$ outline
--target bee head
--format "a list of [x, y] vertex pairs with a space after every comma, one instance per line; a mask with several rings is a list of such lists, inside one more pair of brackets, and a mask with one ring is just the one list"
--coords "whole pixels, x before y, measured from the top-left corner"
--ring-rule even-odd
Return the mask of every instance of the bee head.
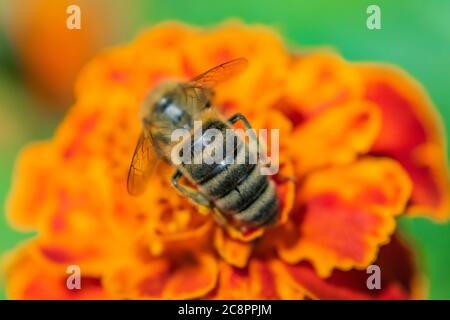
[[141, 108], [141, 119], [144, 125], [148, 125], [152, 120], [156, 116], [163, 113], [166, 107], [171, 103], [175, 93], [178, 83], [171, 81], [167, 81], [161, 83], [154, 88], [149, 94], [144, 101]]

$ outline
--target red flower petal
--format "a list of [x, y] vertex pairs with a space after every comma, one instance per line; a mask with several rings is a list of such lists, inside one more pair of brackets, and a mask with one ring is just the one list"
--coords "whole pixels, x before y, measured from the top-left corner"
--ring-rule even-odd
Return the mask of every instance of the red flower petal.
[[372, 275], [364, 270], [359, 271], [353, 270], [346, 272], [335, 270], [328, 279], [324, 279], [318, 276], [310, 265], [306, 263], [301, 263], [294, 265], [280, 262], [275, 265], [275, 269], [280, 273], [287, 274], [293, 282], [303, 290], [310, 296], [317, 299], [398, 299], [419, 298], [423, 291], [419, 283], [420, 278], [417, 272], [411, 253], [397, 237], [393, 237], [389, 244], [381, 248], [378, 259], [373, 263], [380, 267], [381, 273], [381, 289], [375, 289], [369, 290], [367, 286], [367, 279]]
[[329, 276], [333, 268], [348, 270], [355, 267], [365, 267], [375, 259], [379, 245], [387, 242], [390, 234], [395, 230], [395, 216], [401, 213], [410, 195], [410, 182], [400, 165], [389, 159], [370, 159], [364, 159], [344, 167], [336, 167], [316, 172], [310, 175], [299, 189], [297, 209], [294, 209], [294, 218], [280, 233], [281, 242], [279, 252], [282, 258], [289, 263], [295, 263], [304, 260], [311, 261], [320, 276], [324, 277]]
[[58, 268], [48, 268], [48, 264], [36, 258], [29, 246], [25, 245], [19, 249], [11, 256], [7, 259], [6, 274], [8, 278], [7, 289], [6, 287], [7, 294], [10, 299], [74, 299], [109, 299], [112, 297], [103, 289], [100, 279], [95, 277], [83, 276], [83, 270], [81, 269], [81, 277], [80, 281], [81, 289], [68, 289], [66, 281], [70, 275], [66, 272], [67, 264]]
[[415, 214], [428, 214], [437, 219], [442, 220], [447, 218], [450, 211], [450, 186], [444, 137], [441, 124], [431, 101], [421, 87], [407, 74], [397, 69], [380, 65], [358, 65], [357, 68], [366, 81], [366, 97], [378, 105], [382, 115], [382, 127], [379, 135], [371, 152], [377, 155], [384, 155], [397, 159], [407, 171], [413, 182], [413, 189], [411, 205], [409, 211]]
[[379, 113], [376, 107], [373, 103], [362, 100], [357, 100], [353, 102], [337, 105], [332, 108], [313, 117], [303, 124], [297, 127], [289, 138], [290, 146], [288, 150], [295, 161], [295, 171], [297, 176], [303, 176], [313, 170], [327, 165], [336, 164], [344, 164], [352, 162], [359, 154], [363, 154], [369, 151], [378, 133], [380, 125], [380, 118]]
[[114, 295], [122, 298], [129, 297], [136, 299], [189, 299], [201, 297], [207, 294], [215, 287], [218, 275], [218, 267], [216, 258], [209, 252], [204, 251], [198, 252], [178, 251], [159, 257], [152, 257], [147, 253], [142, 256], [147, 256], [145, 260], [137, 261], [133, 261], [132, 258], [122, 261], [123, 267], [116, 265], [111, 267], [109, 272], [107, 272], [104, 280], [104, 284]]
[[252, 299], [263, 300], [286, 299], [301, 299], [304, 295], [304, 291], [295, 286], [291, 282], [281, 281], [282, 276], [274, 272], [271, 265], [273, 258], [265, 259], [253, 258], [245, 269], [240, 269], [229, 265], [226, 263], [220, 263], [220, 277], [216, 289], [207, 297], [214, 299]]
[[220, 228], [217, 228], [214, 237], [214, 243], [217, 250], [220, 255], [225, 261], [234, 266], [241, 268], [245, 267], [252, 252], [254, 246], [253, 242], [245, 242], [231, 238], [225, 231]]

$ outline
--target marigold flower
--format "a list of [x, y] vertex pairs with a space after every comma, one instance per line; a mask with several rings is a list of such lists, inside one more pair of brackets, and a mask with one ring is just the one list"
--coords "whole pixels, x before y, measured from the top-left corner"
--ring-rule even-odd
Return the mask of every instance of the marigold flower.
[[[210, 30], [202, 30], [176, 23], [165, 23], [146, 31], [130, 44], [103, 52], [83, 69], [76, 85], [76, 102], [51, 140], [30, 145], [20, 155], [7, 210], [10, 221], [18, 229], [37, 231], [37, 235], [10, 254], [6, 262], [7, 291], [9, 298], [120, 298], [181, 299], [202, 298], [221, 299], [331, 299], [401, 299], [422, 297], [420, 277], [413, 255], [395, 229], [398, 215], [422, 214], [440, 220], [447, 220], [449, 209], [449, 185], [445, 147], [439, 121], [430, 100], [417, 83], [398, 68], [379, 64], [354, 64], [329, 51], [289, 52], [275, 33], [263, 26], [248, 26], [238, 22], [230, 22]], [[126, 177], [132, 153], [140, 131], [138, 112], [142, 101], [150, 90], [164, 78], [187, 79], [211, 67], [237, 57], [246, 57], [251, 64], [244, 74], [217, 87], [214, 103], [227, 116], [239, 110], [248, 117], [255, 128], [280, 128], [281, 176], [295, 176], [295, 182], [274, 176], [283, 213], [277, 226], [242, 235], [219, 227], [206, 209], [195, 206], [174, 191], [168, 180], [174, 169], [167, 164], [152, 178], [147, 192], [142, 197], [130, 197], [126, 191]], [[82, 290], [69, 291], [65, 286], [66, 267], [79, 264], [82, 272]], [[383, 271], [381, 291], [366, 288], [366, 267], [375, 262]]]

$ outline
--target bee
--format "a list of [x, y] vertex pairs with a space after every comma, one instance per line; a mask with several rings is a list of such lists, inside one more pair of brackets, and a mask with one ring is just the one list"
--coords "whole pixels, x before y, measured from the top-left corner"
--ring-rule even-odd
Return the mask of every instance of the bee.
[[[202, 130], [212, 128], [224, 133], [240, 120], [246, 129], [252, 130], [250, 123], [240, 112], [227, 119], [212, 105], [214, 88], [218, 83], [228, 80], [242, 72], [248, 65], [246, 58], [239, 58], [217, 66], [195, 77], [187, 82], [167, 81], [159, 85], [151, 92], [141, 108], [141, 116], [143, 129], [134, 152], [128, 174], [127, 188], [130, 195], [140, 195], [143, 191], [161, 159], [175, 167], [175, 172], [171, 181], [173, 186], [182, 194], [201, 206], [211, 208], [217, 221], [223, 225], [231, 226], [241, 231], [274, 224], [278, 218], [279, 205], [274, 182], [265, 175], [261, 174], [261, 163], [248, 161], [230, 161], [242, 156], [247, 160], [254, 150], [250, 150], [247, 142], [237, 135], [231, 137], [224, 134], [228, 139], [235, 139], [235, 146], [231, 153], [225, 154], [226, 161], [212, 163], [200, 162], [175, 164], [171, 159], [171, 154], [174, 144], [170, 136], [175, 129], [185, 129], [190, 131], [190, 142], [193, 147], [199, 143], [204, 147], [204, 130], [196, 140], [194, 132], [194, 122], [198, 120], [202, 121]], [[220, 143], [217, 147], [225, 149], [226, 141], [210, 141], [209, 145]], [[183, 176], [190, 185], [179, 182]], [[193, 151], [191, 155], [195, 158], [198, 154]]]

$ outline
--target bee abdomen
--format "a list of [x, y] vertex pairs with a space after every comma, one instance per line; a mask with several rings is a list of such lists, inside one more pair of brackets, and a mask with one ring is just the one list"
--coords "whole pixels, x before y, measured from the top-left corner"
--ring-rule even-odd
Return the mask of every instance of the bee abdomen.
[[[209, 196], [210, 199], [215, 200], [220, 198], [227, 194], [237, 186], [257, 165], [250, 162], [248, 149], [241, 139], [236, 139], [236, 143], [233, 150], [228, 155], [225, 145], [225, 141], [213, 141], [217, 148], [223, 148], [224, 159], [219, 163], [208, 164], [203, 161], [196, 161], [196, 157], [201, 155], [193, 153], [194, 159], [194, 163], [187, 164], [183, 164], [183, 168], [198, 185], [201, 191]], [[229, 127], [221, 121], [215, 121], [207, 124], [206, 128], [211, 128], [219, 129], [226, 136], [225, 130]], [[194, 150], [194, 141], [191, 146], [191, 150]], [[237, 162], [237, 159], [242, 160]]]
[[234, 219], [251, 224], [255, 226], [265, 226], [273, 224], [276, 222], [278, 215], [279, 208], [278, 199], [276, 194], [275, 185], [273, 181], [269, 181], [266, 189], [245, 209], [239, 212], [234, 214]]
[[[274, 223], [278, 214], [278, 199], [273, 181], [270, 181], [267, 176], [261, 174], [260, 165], [251, 162], [248, 146], [239, 138], [233, 154], [227, 154], [226, 157], [231, 158], [231, 162], [225, 161], [221, 163], [208, 164], [204, 163], [200, 164], [183, 164], [183, 167], [186, 172], [196, 183], [200, 192], [209, 198], [219, 210], [229, 217], [236, 221], [256, 226], [266, 226]], [[208, 127], [215, 127], [222, 131], [228, 127], [222, 122], [208, 123]], [[244, 159], [244, 161], [235, 161], [238, 159]]]
[[278, 200], [276, 194], [274, 183], [265, 176], [260, 174], [260, 167], [256, 166], [251, 173], [247, 175], [243, 181], [239, 184], [230, 192], [221, 198], [215, 201], [216, 207], [223, 212], [227, 213], [237, 220], [241, 222], [249, 223], [256, 226], [269, 225], [276, 221], [278, 213]]
[[259, 173], [259, 166], [255, 166], [251, 172], [243, 177], [244, 179], [229, 192], [222, 197], [215, 201], [216, 206], [222, 211], [227, 212], [240, 212], [250, 206], [265, 190], [268, 186], [268, 179], [264, 176]]
[[255, 164], [251, 165], [245, 164], [229, 164], [224, 166], [223, 170], [221, 170], [218, 174], [204, 182], [199, 184], [200, 190], [208, 195], [212, 200], [217, 200], [223, 197], [232, 191], [238, 185], [257, 167]]

